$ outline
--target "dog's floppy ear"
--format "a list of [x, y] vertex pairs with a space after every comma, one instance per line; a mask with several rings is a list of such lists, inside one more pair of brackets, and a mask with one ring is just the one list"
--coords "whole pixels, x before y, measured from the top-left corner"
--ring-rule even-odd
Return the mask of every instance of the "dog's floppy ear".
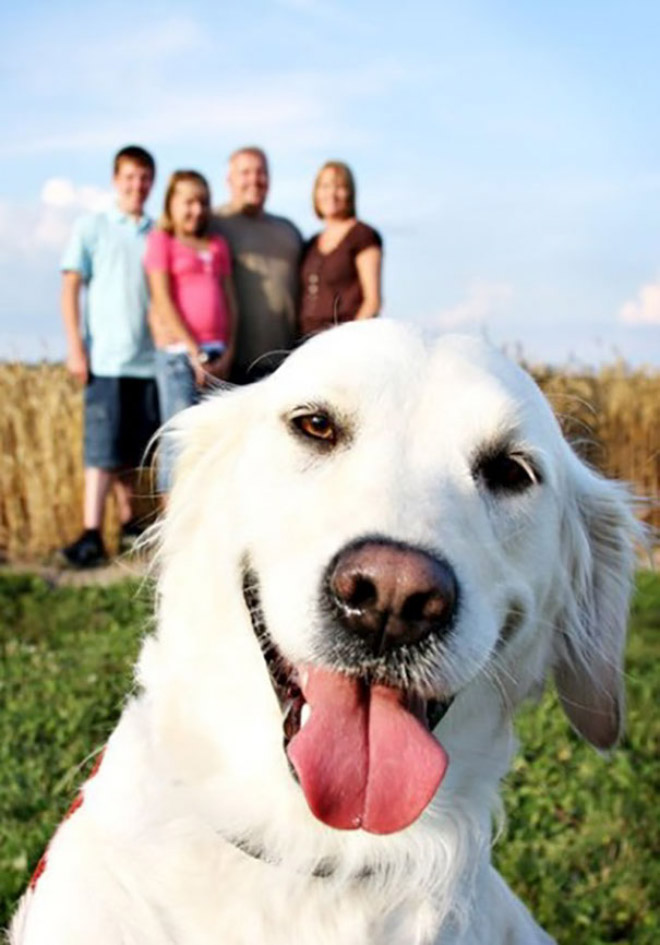
[[623, 487], [596, 474], [571, 455], [569, 465], [572, 480], [571, 497], [562, 525], [562, 547], [566, 580], [555, 650], [554, 677], [564, 710], [575, 729], [594, 746], [602, 750], [613, 747], [621, 732], [624, 718], [623, 655], [634, 564], [634, 542], [641, 532], [641, 526], [634, 520], [629, 496]]

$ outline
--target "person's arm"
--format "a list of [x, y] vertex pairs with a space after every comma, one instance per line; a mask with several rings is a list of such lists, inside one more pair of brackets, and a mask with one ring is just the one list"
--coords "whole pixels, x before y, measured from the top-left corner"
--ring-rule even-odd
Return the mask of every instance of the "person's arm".
[[184, 323], [172, 298], [170, 288], [170, 277], [168, 272], [160, 270], [149, 270], [147, 274], [151, 297], [151, 318], [158, 320], [163, 333], [175, 342], [183, 342], [186, 346], [195, 375], [196, 382], [201, 386], [204, 382], [204, 371], [198, 360], [199, 348], [195, 340]]
[[227, 274], [220, 277], [223, 292], [226, 300], [228, 317], [228, 335], [227, 348], [219, 358], [207, 365], [207, 369], [210, 374], [220, 379], [226, 379], [229, 375], [235, 354], [236, 329], [238, 316], [238, 310], [237, 299], [232, 274]]
[[61, 293], [60, 300], [67, 345], [66, 367], [73, 376], [82, 383], [86, 383], [89, 377], [89, 365], [88, 356], [84, 345], [81, 331], [80, 302], [83, 280], [81, 273], [74, 270], [67, 270], [62, 273]]
[[170, 286], [170, 277], [168, 271], [148, 271], [148, 278], [153, 310], [153, 317], [158, 320], [165, 334], [170, 338], [173, 343], [184, 342], [191, 355], [196, 354], [198, 349], [196, 342], [184, 323], [172, 298]]
[[362, 292], [363, 300], [355, 316], [355, 320], [370, 318], [378, 315], [382, 303], [381, 288], [382, 250], [379, 246], [371, 246], [358, 253], [355, 258], [355, 263]]

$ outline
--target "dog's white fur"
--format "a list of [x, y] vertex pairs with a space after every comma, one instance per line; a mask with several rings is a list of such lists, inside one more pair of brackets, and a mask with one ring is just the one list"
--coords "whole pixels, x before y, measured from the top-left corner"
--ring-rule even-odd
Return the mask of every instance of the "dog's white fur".
[[[513, 709], [552, 673], [572, 725], [600, 749], [615, 743], [622, 720], [621, 663], [636, 529], [624, 491], [583, 466], [562, 437], [552, 412], [530, 377], [480, 340], [450, 336], [432, 342], [411, 328], [384, 321], [337, 328], [303, 345], [273, 376], [253, 386], [217, 395], [180, 417], [183, 444], [177, 480], [162, 531], [157, 632], [146, 640], [138, 666], [139, 693], [130, 700], [111, 739], [99, 772], [84, 788], [84, 805], [55, 833], [41, 880], [24, 898], [10, 934], [11, 945], [423, 945], [532, 945], [551, 942], [490, 865], [491, 819], [514, 746]], [[388, 836], [330, 829], [311, 814], [282, 749], [282, 717], [242, 594], [241, 567], [247, 553], [260, 583], [263, 610], [271, 637], [294, 664], [312, 660], [320, 577], [336, 552], [358, 537], [375, 534], [436, 551], [456, 570], [461, 604], [444, 656], [425, 684], [457, 698], [434, 733], [451, 758], [447, 774], [429, 807], [411, 827]], [[535, 462], [543, 480], [518, 494], [491, 492], [474, 477], [472, 464], [479, 451], [503, 439]], [[335, 413], [348, 432], [340, 446], [323, 453], [291, 431], [291, 410], [321, 404]]]

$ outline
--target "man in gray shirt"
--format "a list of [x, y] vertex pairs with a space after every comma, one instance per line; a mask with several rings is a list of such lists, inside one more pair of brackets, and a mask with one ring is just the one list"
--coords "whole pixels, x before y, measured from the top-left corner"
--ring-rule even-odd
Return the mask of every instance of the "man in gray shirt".
[[289, 351], [295, 342], [300, 259], [303, 241], [298, 229], [289, 220], [266, 212], [264, 208], [269, 188], [269, 170], [265, 153], [258, 147], [243, 147], [230, 156], [228, 179], [230, 202], [215, 211], [214, 228], [228, 240], [232, 253], [234, 266], [233, 271], [239, 311], [235, 358], [231, 379], [238, 383], [247, 383], [272, 371], [281, 362], [281, 354]]

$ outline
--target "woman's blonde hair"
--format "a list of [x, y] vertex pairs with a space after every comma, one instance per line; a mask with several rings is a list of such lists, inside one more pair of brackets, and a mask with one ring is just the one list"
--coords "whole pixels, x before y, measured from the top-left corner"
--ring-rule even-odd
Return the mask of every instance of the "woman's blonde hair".
[[323, 219], [322, 215], [319, 209], [317, 198], [317, 192], [321, 176], [326, 170], [332, 170], [338, 175], [348, 192], [348, 201], [346, 213], [346, 219], [356, 216], [356, 191], [355, 180], [352, 172], [348, 165], [342, 162], [332, 160], [325, 163], [318, 172], [315, 179], [313, 189], [313, 207], [318, 218]]
[[211, 194], [208, 182], [202, 174], [193, 170], [177, 170], [170, 176], [165, 194], [163, 211], [158, 222], [158, 227], [171, 235], [174, 231], [174, 227], [170, 212], [171, 203], [176, 187], [181, 182], [188, 182], [196, 184], [203, 188], [205, 192], [206, 213], [202, 219], [196, 235], [201, 236], [207, 235], [210, 223], [210, 216]]

